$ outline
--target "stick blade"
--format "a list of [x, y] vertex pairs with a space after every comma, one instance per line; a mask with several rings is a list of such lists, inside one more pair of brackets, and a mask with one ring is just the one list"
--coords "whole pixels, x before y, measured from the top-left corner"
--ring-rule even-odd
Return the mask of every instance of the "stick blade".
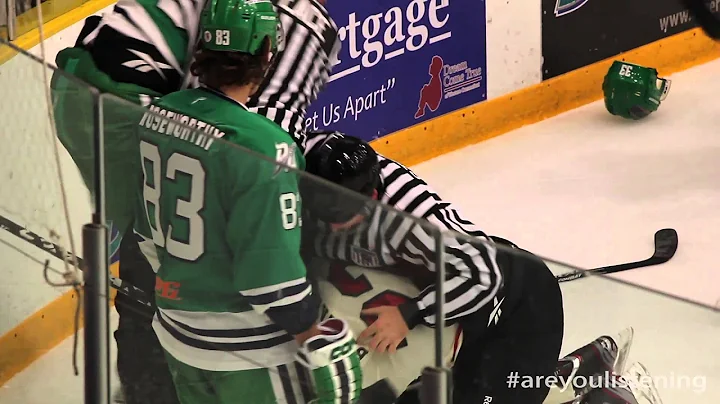
[[675, 229], [669, 228], [658, 230], [655, 234], [655, 251], [652, 257], [656, 260], [662, 260], [663, 262], [667, 261], [673, 257], [678, 247], [678, 235]]

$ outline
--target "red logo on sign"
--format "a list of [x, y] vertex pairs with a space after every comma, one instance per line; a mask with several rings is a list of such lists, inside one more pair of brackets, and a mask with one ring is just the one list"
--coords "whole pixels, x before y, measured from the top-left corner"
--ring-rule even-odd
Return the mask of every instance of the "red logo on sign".
[[427, 108], [434, 112], [438, 109], [441, 103], [443, 94], [443, 88], [441, 76], [444, 63], [443, 59], [439, 56], [433, 56], [433, 57], [428, 70], [428, 74], [431, 77], [428, 83], [423, 86], [420, 92], [420, 96], [418, 104], [418, 109], [414, 117], [417, 119], [423, 117]]

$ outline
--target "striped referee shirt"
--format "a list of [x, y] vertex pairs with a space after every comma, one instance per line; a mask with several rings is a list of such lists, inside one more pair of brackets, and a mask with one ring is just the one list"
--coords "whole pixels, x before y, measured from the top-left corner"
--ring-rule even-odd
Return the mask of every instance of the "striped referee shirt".
[[[116, 82], [131, 83], [149, 90], [149, 95], [141, 95], [141, 104], [148, 105], [154, 97], [164, 95], [186, 87], [193, 88], [199, 85], [197, 78], [190, 74], [189, 67], [197, 38], [200, 14], [205, 1], [201, 0], [178, 1], [174, 0], [120, 0], [111, 11], [102, 16], [88, 18], [77, 43], [89, 48], [98, 67]], [[284, 33], [285, 49], [276, 56], [273, 66], [259, 89], [246, 104], [250, 109], [274, 121], [304, 145], [304, 119], [308, 107], [328, 81], [331, 68], [337, 61], [340, 45], [336, 25], [321, 4], [314, 0], [271, 0], [276, 6]]]
[[285, 48], [277, 56], [272, 69], [259, 89], [247, 104], [250, 110], [265, 116], [275, 122], [294, 137], [303, 149], [305, 145], [305, 116], [309, 105], [316, 99], [318, 94], [327, 83], [332, 66], [336, 63], [340, 47], [336, 24], [330, 17], [323, 5], [314, 0], [274, 0], [285, 34]]
[[[360, 224], [347, 231], [331, 232], [328, 224], [305, 222], [307, 240], [304, 248], [319, 257], [353, 263], [362, 267], [377, 268], [406, 264], [424, 267], [431, 271], [436, 270], [436, 237], [432, 228], [438, 228], [443, 231], [444, 255], [446, 274], [444, 285], [446, 323], [452, 324], [463, 317], [471, 314], [490, 304], [503, 286], [503, 277], [496, 261], [496, 249], [485, 233], [476, 228], [472, 222], [462, 217], [456, 207], [440, 198], [427, 184], [408, 168], [390, 159], [379, 155], [380, 177], [379, 201], [411, 216], [378, 207]], [[429, 285], [412, 302], [415, 321], [431, 327], [435, 324], [435, 285]], [[309, 137], [307, 141], [308, 150], [322, 142], [327, 135], [317, 134]], [[416, 218], [421, 218], [430, 223], [422, 226]], [[467, 236], [453, 236], [454, 232]]]
[[[100, 16], [92, 16], [87, 18], [77, 43], [89, 50], [97, 67], [118, 83], [129, 83], [146, 89], [148, 93], [138, 94], [141, 104], [148, 105], [152, 99], [181, 89], [184, 79], [191, 88], [197, 86], [197, 78], [191, 75], [186, 76], [198, 36], [199, 22], [200, 16], [205, 0], [119, 0], [112, 10]], [[142, 89], [124, 89], [128, 92]]]

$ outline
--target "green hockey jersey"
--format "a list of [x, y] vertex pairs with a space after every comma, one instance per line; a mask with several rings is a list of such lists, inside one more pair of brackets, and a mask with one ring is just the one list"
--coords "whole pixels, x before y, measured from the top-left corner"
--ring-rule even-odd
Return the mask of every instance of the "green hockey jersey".
[[213, 90], [201, 88], [171, 94], [157, 100], [139, 122], [139, 152], [143, 176], [138, 192], [138, 205], [135, 218], [135, 231], [141, 238], [140, 247], [156, 272], [156, 301], [159, 309], [154, 322], [154, 328], [163, 347], [178, 360], [201, 369], [226, 371], [268, 367], [291, 363], [298, 347], [290, 333], [270, 319], [269, 312], [306, 300], [312, 293], [300, 255], [301, 211], [297, 173], [281, 168], [275, 161], [304, 169], [304, 158], [289, 134], [267, 118], [248, 111], [245, 106]]
[[[201, 2], [176, 3], [164, 0], [120, 0], [111, 10], [101, 16], [88, 17], [74, 46], [58, 52], [56, 63], [60, 72], [53, 74], [52, 88], [54, 100], [54, 110], [58, 137], [74, 160], [88, 189], [94, 192], [94, 184], [96, 120], [94, 105], [100, 102], [89, 87], [68, 77], [73, 75], [103, 93], [109, 93], [139, 105], [148, 105], [154, 98], [180, 89], [189, 63], [188, 52], [190, 44], [194, 44], [197, 34]], [[143, 110], [106, 97], [102, 105], [102, 133], [105, 148], [106, 218], [123, 234], [131, 223], [133, 201], [127, 199], [132, 193], [134, 179], [124, 174], [134, 170], [126, 164], [134, 146], [131, 135]], [[188, 77], [190, 85], [195, 85], [195, 77]]]

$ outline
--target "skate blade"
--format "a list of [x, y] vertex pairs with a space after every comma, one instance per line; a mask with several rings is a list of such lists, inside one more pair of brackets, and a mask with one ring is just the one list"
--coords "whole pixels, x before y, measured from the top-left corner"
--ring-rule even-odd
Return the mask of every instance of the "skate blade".
[[615, 342], [618, 348], [618, 353], [613, 366], [614, 373], [619, 375], [624, 374], [627, 363], [634, 336], [634, 329], [631, 327], [627, 327], [611, 337]]
[[635, 362], [629, 366], [626, 372], [622, 376], [632, 381], [635, 388], [632, 389], [637, 399], [640, 399], [639, 394], [646, 401], [642, 404], [663, 404], [656, 386], [652, 378], [646, 368], [640, 362]]

